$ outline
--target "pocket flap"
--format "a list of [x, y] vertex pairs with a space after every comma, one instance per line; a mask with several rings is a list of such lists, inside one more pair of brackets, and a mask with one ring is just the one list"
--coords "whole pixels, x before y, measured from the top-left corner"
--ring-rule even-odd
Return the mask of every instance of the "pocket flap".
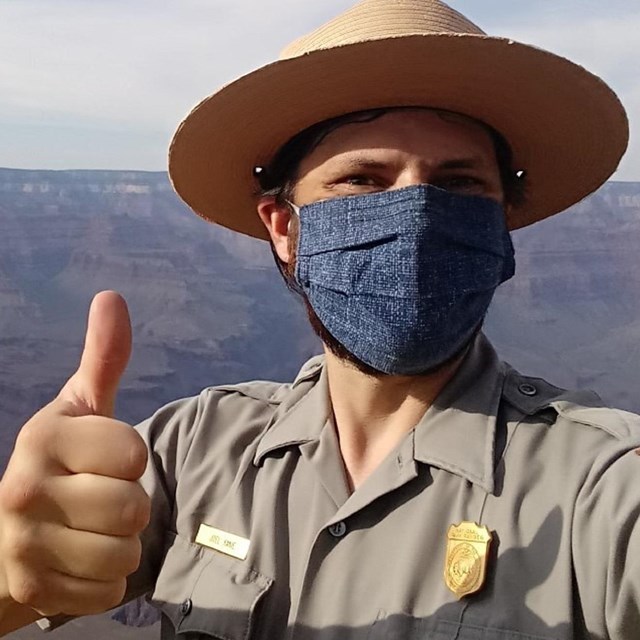
[[272, 584], [272, 580], [255, 571], [244, 562], [188, 542], [176, 536], [164, 560], [151, 600], [172, 622], [177, 634], [195, 632], [226, 640], [247, 640], [255, 623], [256, 610], [260, 601]]

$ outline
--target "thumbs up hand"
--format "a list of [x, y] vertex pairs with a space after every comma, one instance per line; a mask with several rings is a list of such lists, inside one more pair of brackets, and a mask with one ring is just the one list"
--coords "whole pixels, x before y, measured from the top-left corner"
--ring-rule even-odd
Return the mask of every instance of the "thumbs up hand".
[[79, 368], [66, 384], [56, 399], [36, 414], [21, 430], [6, 472], [0, 484], [0, 596], [30, 607], [42, 616], [62, 613], [75, 615], [97, 613], [119, 604], [125, 592], [126, 577], [138, 568], [141, 550], [138, 534], [148, 525], [151, 501], [137, 482], [146, 467], [147, 451], [145, 443], [130, 426], [112, 418], [118, 383], [128, 363], [131, 347], [131, 329], [126, 302], [115, 292], [104, 292], [95, 296], [90, 310], [84, 349]]

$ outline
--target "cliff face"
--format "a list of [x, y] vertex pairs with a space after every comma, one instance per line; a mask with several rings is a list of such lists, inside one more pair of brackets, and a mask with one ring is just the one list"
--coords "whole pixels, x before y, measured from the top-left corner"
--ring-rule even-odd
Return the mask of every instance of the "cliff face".
[[640, 412], [640, 279], [638, 248], [640, 237], [640, 183], [608, 183], [601, 190], [567, 212], [513, 234], [517, 260], [517, 276], [499, 290], [488, 319], [487, 330], [503, 358], [526, 373], [543, 377], [560, 386], [593, 388], [612, 405]]
[[[198, 392], [204, 386], [253, 378], [291, 379], [302, 361], [319, 350], [317, 344], [306, 324], [301, 306], [280, 281], [266, 243], [240, 237], [200, 220], [182, 205], [172, 191], [165, 174], [134, 172], [61, 172], [0, 170], [0, 398], [0, 423], [16, 428], [39, 406], [50, 398], [75, 368], [83, 338], [87, 307], [94, 293], [104, 288], [117, 289], [128, 299], [134, 330], [134, 355], [121, 390], [118, 417], [131, 422], [141, 420], [170, 399]], [[12, 429], [5, 429], [1, 434], [0, 451], [6, 451], [14, 437]]]
[[[212, 384], [254, 378], [291, 379], [304, 359], [319, 349], [308, 328], [299, 304], [281, 283], [266, 244], [225, 231], [196, 217], [175, 197], [164, 173], [80, 171], [23, 171], [0, 169], [0, 423], [15, 429], [42, 404], [49, 400], [76, 366], [82, 341], [87, 307], [93, 294], [106, 287], [121, 291], [129, 301], [134, 328], [134, 356], [123, 385], [118, 417], [135, 423], [165, 402]], [[640, 411], [640, 273], [636, 248], [640, 237], [640, 183], [610, 183], [571, 211], [513, 234], [517, 255], [517, 277], [500, 288], [485, 327], [503, 357], [523, 372], [540, 375], [559, 385], [593, 387], [613, 404]], [[0, 434], [0, 449], [7, 454], [14, 431], [5, 428]]]

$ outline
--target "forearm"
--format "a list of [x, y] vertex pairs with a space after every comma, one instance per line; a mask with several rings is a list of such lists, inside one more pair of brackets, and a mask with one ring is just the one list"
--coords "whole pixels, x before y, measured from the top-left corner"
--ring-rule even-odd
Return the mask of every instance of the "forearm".
[[19, 604], [7, 597], [0, 599], [0, 637], [6, 634], [30, 624], [42, 617], [42, 616], [26, 605]]
[[10, 595], [7, 579], [3, 567], [0, 571], [0, 636], [3, 636], [11, 632], [28, 625], [43, 617], [33, 609], [27, 605], [17, 603]]

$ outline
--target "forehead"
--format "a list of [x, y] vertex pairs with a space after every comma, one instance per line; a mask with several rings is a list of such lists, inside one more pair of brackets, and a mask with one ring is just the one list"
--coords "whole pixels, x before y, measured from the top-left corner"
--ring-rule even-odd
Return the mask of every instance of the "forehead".
[[485, 158], [490, 163], [495, 163], [495, 149], [493, 139], [487, 126], [463, 115], [429, 109], [416, 108], [392, 110], [368, 121], [349, 122], [331, 130], [301, 162], [301, 174], [329, 161], [347, 156], [352, 152], [367, 150], [385, 150], [415, 156], [427, 162], [436, 162], [450, 158], [471, 156]]

